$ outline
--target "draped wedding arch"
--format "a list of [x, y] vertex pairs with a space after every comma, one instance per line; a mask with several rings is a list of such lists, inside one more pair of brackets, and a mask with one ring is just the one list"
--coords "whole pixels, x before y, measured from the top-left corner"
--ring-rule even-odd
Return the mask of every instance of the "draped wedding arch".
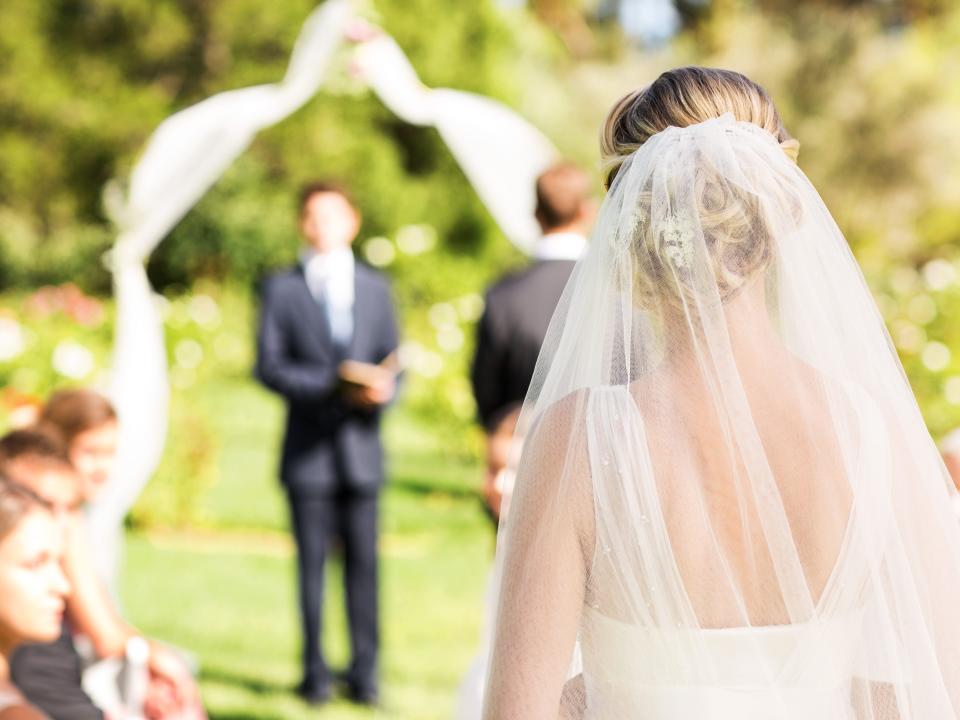
[[[111, 182], [105, 194], [107, 210], [119, 230], [110, 257], [117, 311], [109, 394], [121, 419], [117, 469], [108, 487], [91, 509], [89, 523], [102, 574], [112, 583], [116, 575], [122, 521], [159, 463], [165, 445], [168, 422], [169, 391], [162, 319], [144, 268], [152, 251], [249, 145], [260, 130], [286, 118], [313, 97], [324, 84], [332, 58], [356, 19], [351, 0], [327, 0], [307, 18], [295, 43], [286, 74], [280, 82], [218, 93], [169, 117], [156, 128], [132, 172], [125, 190]], [[367, 83], [389, 109], [406, 122], [436, 128], [504, 234], [520, 249], [528, 251], [538, 232], [533, 217], [533, 179], [558, 156], [555, 148], [538, 130], [505, 106], [482, 96], [448, 89], [431, 89], [422, 84], [400, 47], [389, 35], [379, 31], [358, 44], [355, 61]]]

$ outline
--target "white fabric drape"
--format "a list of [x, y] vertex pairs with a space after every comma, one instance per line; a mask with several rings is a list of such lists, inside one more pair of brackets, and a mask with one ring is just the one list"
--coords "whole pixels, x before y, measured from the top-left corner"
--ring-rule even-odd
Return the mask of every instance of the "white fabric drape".
[[[328, 0], [308, 17], [297, 40], [282, 82], [220, 93], [171, 116], [156, 129], [132, 173], [125, 195], [115, 182], [107, 188], [105, 205], [120, 230], [111, 257], [117, 312], [110, 394], [120, 416], [121, 436], [116, 475], [89, 511], [89, 525], [104, 575], [112, 582], [116, 572], [121, 523], [159, 462], [165, 442], [168, 417], [168, 385], [162, 321], [143, 267], [152, 251], [250, 143], [258, 131], [289, 116], [315, 94], [324, 81], [332, 57], [354, 17], [351, 0]], [[357, 48], [372, 88], [391, 109], [408, 122], [435, 125], [483, 201], [508, 238], [528, 252], [538, 234], [533, 217], [533, 181], [557, 154], [542, 134], [503, 105], [476, 95], [449, 90], [429, 90], [421, 85], [401, 49], [386, 35]]]
[[504, 233], [519, 248], [529, 255], [541, 230], [534, 219], [536, 177], [558, 158], [558, 153], [548, 139], [532, 125], [498, 102], [478, 95], [449, 89], [431, 89], [422, 84], [408, 60], [394, 40], [385, 34], [362, 44], [358, 51], [357, 63], [366, 80], [388, 108], [402, 119], [412, 124], [435, 127], [457, 160], [468, 179]]
[[329, 0], [308, 18], [297, 40], [286, 75], [281, 82], [221, 93], [171, 116], [156, 129], [132, 174], [125, 199], [113, 187], [108, 195], [108, 208], [120, 231], [111, 256], [117, 312], [110, 394], [120, 418], [119, 456], [115, 475], [90, 509], [88, 523], [101, 570], [112, 587], [116, 575], [122, 521], [157, 466], [165, 444], [169, 396], [162, 321], [143, 267], [151, 252], [263, 128], [288, 116], [314, 95], [321, 84], [350, 17], [350, 0]]

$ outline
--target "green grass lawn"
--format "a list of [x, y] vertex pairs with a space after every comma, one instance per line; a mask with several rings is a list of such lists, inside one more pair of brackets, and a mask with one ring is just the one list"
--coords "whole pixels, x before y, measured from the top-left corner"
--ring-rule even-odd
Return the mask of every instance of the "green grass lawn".
[[[318, 711], [301, 703], [290, 691], [299, 679], [299, 641], [293, 548], [288, 534], [285, 501], [275, 479], [276, 455], [282, 415], [280, 404], [249, 381], [223, 379], [197, 390], [195, 401], [212, 412], [220, 441], [217, 480], [202, 497], [202, 530], [129, 534], [123, 588], [126, 611], [142, 631], [193, 651], [198, 661], [202, 694], [213, 719], [329, 717], [333, 719], [375, 717], [430, 719], [450, 717], [458, 681], [474, 653], [479, 630], [482, 598], [492, 554], [493, 535], [475, 494], [480, 469], [470, 463], [446, 457], [425, 429], [396, 409], [387, 425], [391, 477], [382, 505], [382, 529], [383, 706], [377, 712], [361, 711], [340, 700]], [[338, 563], [332, 562], [328, 572], [328, 600], [325, 610], [326, 646], [334, 667], [346, 665], [348, 654]]]

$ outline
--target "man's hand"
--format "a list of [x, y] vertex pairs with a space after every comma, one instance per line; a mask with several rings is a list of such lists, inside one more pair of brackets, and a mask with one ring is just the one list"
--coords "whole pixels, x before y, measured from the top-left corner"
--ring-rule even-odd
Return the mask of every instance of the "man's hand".
[[369, 384], [350, 388], [347, 392], [347, 399], [352, 405], [365, 409], [373, 409], [388, 404], [393, 398], [396, 391], [396, 379], [391, 373], [385, 373], [382, 377]]

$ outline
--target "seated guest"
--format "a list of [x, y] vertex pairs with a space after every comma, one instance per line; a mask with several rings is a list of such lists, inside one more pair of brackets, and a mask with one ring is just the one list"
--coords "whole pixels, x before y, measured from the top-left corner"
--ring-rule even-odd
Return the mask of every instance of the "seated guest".
[[[121, 618], [94, 568], [77, 499], [98, 485], [75, 469], [68, 459], [68, 449], [59, 445], [46, 430], [29, 429], [12, 432], [0, 440], [0, 467], [12, 480], [29, 488], [50, 501], [62, 515], [66, 526], [67, 544], [64, 556], [64, 570], [74, 589], [67, 603], [66, 614], [73, 636], [82, 635], [89, 639], [97, 658], [115, 661], [119, 669], [130, 647], [142, 642], [139, 633]], [[25, 647], [14, 657], [13, 674], [15, 681], [27, 697], [55, 719], [97, 716], [68, 714], [59, 707], [68, 686], [75, 697], [79, 679], [76, 673], [76, 655], [72, 641], [63, 641], [50, 645]], [[147, 641], [149, 680], [143, 708], [148, 719], [157, 720], [204, 717], [194, 680], [177, 654], [155, 641]], [[117, 705], [117, 699], [102, 693], [93, 699], [113, 718], [124, 717], [126, 709]], [[57, 668], [56, 685], [46, 673]]]
[[[116, 463], [118, 428], [117, 414], [110, 401], [99, 393], [86, 389], [77, 388], [58, 391], [50, 397], [40, 413], [39, 424], [46, 430], [58, 434], [78, 475], [82, 502], [89, 503], [105, 490]], [[97, 658], [122, 658], [131, 641], [140, 636], [120, 618], [102, 575], [102, 563], [96, 562], [87, 533], [81, 533], [77, 551], [71, 548], [66, 558], [77, 563], [74, 570], [67, 564], [67, 574], [75, 590], [67, 609], [76, 634], [86, 636], [91, 642]], [[147, 719], [205, 717], [194, 678], [179, 654], [154, 641], [149, 641], [148, 665], [150, 676], [147, 699]]]
[[119, 429], [117, 415], [110, 401], [98, 393], [86, 389], [72, 388], [55, 392], [38, 413], [38, 423], [61, 438], [72, 463], [79, 473], [81, 498], [86, 507], [84, 512], [88, 544], [96, 571], [113, 599], [118, 597], [117, 580], [123, 536], [122, 523], [115, 513], [117, 503], [127, 505], [123, 481], [110, 483], [115, 471], [118, 450]]
[[64, 542], [62, 527], [55, 519], [48, 505], [32, 491], [0, 479], [0, 720], [44, 720], [46, 716], [27, 701], [10, 682], [8, 664], [12, 653], [25, 642], [50, 642], [58, 637], [69, 587], [60, 565]]
[[[82, 662], [74, 647], [68, 623], [64, 621], [58, 638], [53, 642], [23, 645], [11, 657], [10, 668], [13, 681], [32, 703], [55, 720], [100, 720], [104, 716], [82, 688]], [[60, 444], [46, 434], [33, 430], [18, 430], [0, 438], [0, 465], [5, 476], [21, 486], [30, 489], [47, 502], [66, 533], [80, 506], [76, 474]]]
[[79, 474], [81, 496], [84, 502], [90, 502], [106, 485], [112, 473], [117, 453], [118, 422], [115, 410], [108, 399], [96, 392], [85, 389], [69, 389], [56, 392], [49, 399], [40, 412], [39, 423], [45, 430], [56, 433], [62, 441], [71, 462]]

